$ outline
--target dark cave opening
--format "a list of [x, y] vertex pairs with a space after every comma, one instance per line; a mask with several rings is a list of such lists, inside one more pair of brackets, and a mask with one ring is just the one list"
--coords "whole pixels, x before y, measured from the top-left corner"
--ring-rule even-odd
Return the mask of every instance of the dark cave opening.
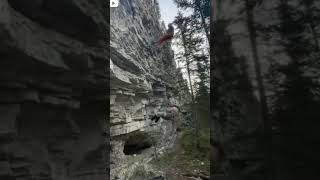
[[144, 152], [144, 150], [149, 148], [153, 145], [149, 144], [145, 144], [145, 143], [143, 144], [137, 144], [125, 145], [124, 147], [124, 151], [123, 151], [125, 155], [141, 154], [143, 150]]
[[125, 155], [129, 155], [140, 154], [144, 151], [152, 147], [153, 145], [153, 140], [151, 136], [146, 133], [138, 132], [140, 133], [135, 133], [135, 134], [130, 136], [126, 141], [124, 147], [123, 152]]

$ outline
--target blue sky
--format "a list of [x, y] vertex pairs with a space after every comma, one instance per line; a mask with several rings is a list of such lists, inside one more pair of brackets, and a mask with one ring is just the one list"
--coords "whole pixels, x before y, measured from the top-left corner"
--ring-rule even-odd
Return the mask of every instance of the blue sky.
[[160, 6], [161, 18], [165, 23], [167, 25], [173, 21], [178, 12], [178, 11], [177, 7], [173, 1], [174, 0], [158, 0]]
[[[173, 22], [178, 13], [178, 9], [176, 5], [173, 1], [174, 0], [158, 0], [158, 2], [160, 6], [161, 20], [163, 20], [167, 26], [168, 24]], [[181, 51], [180, 48], [173, 43], [172, 45], [172, 49], [173, 49], [175, 54]], [[184, 69], [182, 69], [183, 77], [187, 80], [186, 70]], [[176, 64], [179, 66], [177, 67], [181, 67], [182, 64], [176, 61]], [[173, 42], [175, 41], [174, 39]]]
[[[168, 24], [173, 22], [178, 13], [178, 9], [176, 5], [173, 1], [174, 0], [157, 0], [160, 6], [161, 20], [163, 20], [167, 26]], [[185, 63], [183, 62], [178, 62], [176, 58], [175, 60], [178, 68], [179, 67], [182, 68], [181, 71], [183, 75], [183, 78], [188, 81], [188, 78], [186, 69], [183, 67], [185, 67]], [[176, 57], [177, 53], [181, 52], [181, 47], [177, 46], [174, 42], [176, 41], [175, 39], [173, 40], [172, 49], [174, 50], [175, 56]], [[193, 12], [191, 11], [193, 10], [187, 10], [189, 11], [185, 11], [181, 12], [185, 15], [188, 15]], [[193, 81], [197, 81], [197, 78], [193, 76], [191, 76], [191, 78]], [[189, 84], [188, 85], [189, 87]]]

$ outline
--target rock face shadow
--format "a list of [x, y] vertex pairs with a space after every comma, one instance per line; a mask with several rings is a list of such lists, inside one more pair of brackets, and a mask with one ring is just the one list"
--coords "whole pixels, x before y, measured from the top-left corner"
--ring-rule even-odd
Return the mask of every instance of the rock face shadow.
[[154, 143], [154, 138], [150, 137], [151, 136], [146, 133], [141, 132], [130, 136], [125, 142], [123, 152], [126, 155], [131, 155], [142, 154], [143, 152], [144, 151], [152, 147]]
[[94, 2], [86, 0], [80, 1], [69, 0], [63, 1], [48, 1], [44, 0], [30, 1], [2, 0], [0, 4], [0, 35], [1, 39], [0, 46], [0, 167], [0, 179], [18, 179], [83, 180], [89, 179], [93, 180], [108, 179], [109, 148], [107, 144], [108, 128], [106, 117], [108, 106], [108, 75], [106, 70], [108, 66], [107, 53], [105, 39], [101, 34], [101, 30], [106, 28], [108, 21], [105, 1], [99, 0]]

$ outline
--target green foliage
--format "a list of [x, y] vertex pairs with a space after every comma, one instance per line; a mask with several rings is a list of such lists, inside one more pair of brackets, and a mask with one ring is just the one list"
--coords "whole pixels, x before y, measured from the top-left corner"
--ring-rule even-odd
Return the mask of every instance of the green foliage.
[[[305, 11], [309, 8], [303, 9], [305, 10], [290, 5], [284, 1], [280, 5], [278, 9], [280, 17], [280, 28], [277, 30], [282, 37], [281, 43], [284, 47], [285, 51], [290, 58], [290, 62], [285, 65], [279, 65], [273, 69], [275, 69], [286, 78], [285, 80], [278, 84], [279, 90], [276, 91], [275, 118], [280, 124], [283, 130], [288, 131], [293, 127], [301, 127], [300, 119], [306, 119], [310, 122], [315, 121], [318, 113], [319, 102], [317, 102], [317, 96], [315, 92], [318, 92], [320, 87], [316, 80], [319, 77], [314, 77], [307, 74], [309, 68], [316, 68], [314, 65], [319, 57], [320, 53], [316, 43], [312, 39], [305, 37], [307, 27], [311, 24], [315, 23], [310, 18], [307, 22], [304, 17], [311, 12]], [[309, 6], [312, 1], [308, 1], [307, 5]], [[313, 58], [312, 54], [318, 57], [318, 58]]]
[[208, 89], [209, 91], [208, 83], [209, 85], [209, 79], [207, 65], [206, 61], [209, 59], [203, 54], [200, 56], [195, 56], [194, 58], [196, 59], [197, 63], [198, 74], [200, 81], [196, 84], [197, 86], [197, 91], [195, 99], [195, 107], [194, 107], [197, 114], [197, 120], [199, 121], [200, 125], [200, 126], [207, 127], [210, 125], [210, 99]]
[[170, 152], [165, 154], [159, 158], [153, 160], [152, 163], [152, 164], [156, 166], [160, 169], [167, 169], [176, 159], [176, 152]]
[[[318, 128], [320, 124], [319, 120], [320, 114], [319, 110], [320, 106], [319, 96], [320, 92], [319, 76], [320, 68], [318, 65], [320, 55], [318, 39], [314, 34], [315, 28], [315, 24], [319, 24], [319, 10], [319, 6], [315, 5], [317, 1], [312, 0], [304, 1], [297, 5], [286, 0], [282, 0], [277, 9], [278, 14], [280, 18], [279, 24], [275, 30], [281, 37], [280, 43], [284, 49], [284, 53], [289, 57], [289, 62], [285, 64], [281, 63], [274, 63], [269, 73], [279, 75], [277, 76], [272, 76], [274, 84], [274, 94], [272, 98], [274, 99], [272, 116], [279, 135], [279, 147], [275, 150], [281, 153], [281, 161], [286, 162], [286, 171], [294, 172], [292, 176], [298, 179], [301, 179], [296, 172], [300, 172], [304, 175], [313, 171], [318, 172], [310, 167], [316, 166], [320, 158], [314, 157], [310, 158], [309, 154], [313, 153], [306, 150], [306, 147], [317, 153], [320, 149], [318, 138]], [[279, 76], [283, 78], [280, 82], [276, 80]], [[302, 164], [307, 164], [311, 166], [309, 167]]]
[[189, 130], [186, 130], [183, 134], [180, 140], [181, 145], [183, 150], [184, 150], [185, 154], [186, 157], [192, 159], [198, 159], [201, 161], [208, 161], [210, 158], [210, 147], [211, 149], [210, 142], [210, 129], [204, 129], [200, 131], [199, 136], [199, 149], [196, 148], [196, 137], [193, 131]]
[[186, 9], [194, 9], [195, 13], [199, 13], [201, 12], [204, 16], [205, 18], [209, 18], [210, 16], [210, 0], [174, 0], [174, 1], [178, 6], [179, 8]]
[[167, 172], [173, 170], [177, 172], [190, 173], [194, 173], [194, 170], [199, 170], [203, 172], [207, 172], [208, 175], [210, 171], [210, 130], [208, 129], [203, 129], [200, 133], [200, 149], [196, 149], [196, 137], [191, 130], [185, 130], [180, 133], [182, 134], [178, 140], [175, 150], [171, 152], [164, 154], [159, 158], [152, 160], [152, 164], [162, 171]]

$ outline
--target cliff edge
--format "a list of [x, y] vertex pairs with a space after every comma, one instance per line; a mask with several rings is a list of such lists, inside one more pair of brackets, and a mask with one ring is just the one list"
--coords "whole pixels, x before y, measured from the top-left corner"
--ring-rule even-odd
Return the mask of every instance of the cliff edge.
[[155, 176], [161, 175], [161, 173], [154, 170], [147, 163], [169, 149], [173, 146], [176, 136], [174, 124], [172, 121], [161, 118], [156, 122], [151, 119], [152, 115], [157, 114], [165, 113], [167, 108], [173, 105], [181, 106], [188, 98], [188, 92], [181, 90], [185, 85], [181, 73], [176, 67], [174, 59], [174, 54], [170, 42], [160, 48], [155, 46], [154, 43], [165, 31], [165, 25], [160, 23], [159, 3], [155, 0], [150, 1], [144, 0], [137, 0], [135, 1], [122, 1], [118, 8], [111, 8], [110, 23], [111, 54], [110, 55], [110, 95], [111, 117], [110, 121], [111, 149], [111, 179], [149, 179]]

